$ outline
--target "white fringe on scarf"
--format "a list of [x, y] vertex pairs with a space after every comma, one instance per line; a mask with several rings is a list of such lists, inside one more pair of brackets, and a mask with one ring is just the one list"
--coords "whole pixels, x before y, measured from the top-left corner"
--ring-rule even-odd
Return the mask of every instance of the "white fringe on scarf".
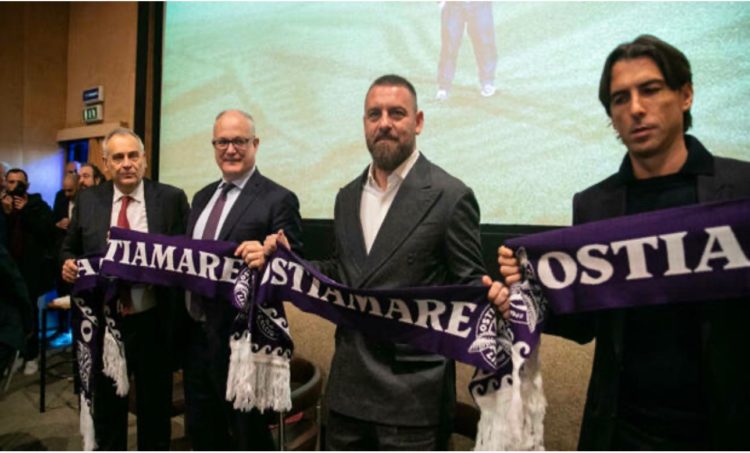
[[80, 399], [80, 434], [82, 435], [83, 451], [92, 451], [96, 449], [97, 445], [96, 446], [95, 433], [92, 412], [92, 408], [88, 401], [84, 397], [83, 392], [81, 392]]
[[497, 391], [475, 398], [481, 412], [475, 448], [478, 451], [521, 450], [544, 450], [543, 422], [546, 408], [546, 400], [543, 391], [538, 355], [539, 345], [525, 361], [521, 356], [521, 349], [526, 349], [528, 345], [514, 345], [512, 353], [513, 372], [511, 377], [507, 377]]
[[127, 395], [129, 391], [129, 385], [127, 367], [124, 344], [113, 335], [108, 325], [105, 330], [103, 350], [103, 373], [114, 380], [116, 387], [116, 394], [121, 397]]
[[290, 369], [289, 360], [285, 357], [267, 353], [263, 350], [253, 353], [250, 333], [246, 331], [239, 338], [231, 337], [230, 342], [231, 351], [228, 374], [226, 397], [227, 401], [233, 401], [233, 407], [238, 410], [247, 411], [256, 408], [262, 412], [266, 409], [271, 409], [275, 411], [287, 411], [291, 409]]

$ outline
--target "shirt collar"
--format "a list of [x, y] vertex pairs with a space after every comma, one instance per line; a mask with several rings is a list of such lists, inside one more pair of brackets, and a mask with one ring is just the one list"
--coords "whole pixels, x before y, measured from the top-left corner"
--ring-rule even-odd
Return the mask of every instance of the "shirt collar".
[[257, 167], [255, 164], [246, 174], [242, 175], [237, 178], [233, 179], [229, 179], [223, 178], [221, 184], [219, 184], [219, 188], [223, 187], [227, 183], [231, 183], [235, 186], [242, 190], [246, 184], [255, 172]]
[[[713, 174], [713, 157], [698, 139], [690, 135], [685, 135], [684, 137], [688, 153], [687, 159], [680, 170], [675, 174], [690, 175], [708, 175]], [[618, 175], [624, 182], [631, 182], [636, 180], [633, 172], [632, 163], [628, 155], [626, 154], [618, 171]]]
[[[144, 196], [144, 183], [142, 178], [141, 180], [134, 190], [130, 194], [126, 194], [134, 201], [141, 203], [145, 203]], [[126, 195], [119, 190], [117, 186], [113, 184], [114, 190], [114, 202], [120, 201], [122, 197]]]
[[[420, 156], [420, 150], [416, 149], [388, 176], [386, 192], [396, 184], [404, 180]], [[368, 169], [368, 175], [366, 184], [369, 186], [380, 190], [380, 189], [374, 177], [374, 167], [372, 162]]]

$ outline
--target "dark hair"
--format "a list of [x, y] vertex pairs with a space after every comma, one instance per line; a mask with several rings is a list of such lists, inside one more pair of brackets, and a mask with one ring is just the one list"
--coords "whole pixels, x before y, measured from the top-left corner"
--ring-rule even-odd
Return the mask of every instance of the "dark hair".
[[104, 175], [96, 165], [92, 163], [86, 163], [81, 165], [81, 168], [86, 167], [90, 167], [92, 170], [94, 180], [97, 185], [102, 182], [106, 181], [106, 179]]
[[388, 74], [379, 77], [373, 82], [368, 89], [368, 95], [374, 86], [398, 86], [406, 88], [410, 92], [413, 97], [414, 101], [414, 107], [416, 112], [417, 108], [417, 96], [416, 91], [413, 85], [405, 78], [401, 76], [394, 74]]
[[29, 181], [28, 175], [23, 169], [19, 168], [13, 168], [9, 170], [8, 170], [6, 174], [6, 177], [12, 173], [19, 173], [23, 174], [26, 182], [27, 184]]
[[[612, 67], [620, 60], [644, 57], [650, 58], [659, 68], [668, 87], [673, 90], [678, 90], [686, 84], [692, 83], [692, 75], [689, 61], [680, 50], [652, 35], [640, 35], [633, 41], [620, 44], [610, 53], [605, 62], [600, 81], [599, 92], [599, 98], [606, 111], [607, 115], [611, 117], [611, 111], [610, 107], [611, 99], [610, 91], [611, 87]], [[683, 115], [683, 130], [687, 131], [693, 124], [689, 108]]]

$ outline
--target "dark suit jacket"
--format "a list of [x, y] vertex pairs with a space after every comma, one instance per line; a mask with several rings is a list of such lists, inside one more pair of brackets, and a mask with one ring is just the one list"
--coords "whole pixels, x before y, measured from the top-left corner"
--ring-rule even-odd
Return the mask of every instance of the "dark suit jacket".
[[64, 218], [68, 218], [68, 207], [69, 201], [65, 195], [64, 190], [59, 190], [56, 194], [53, 206], [53, 223], [56, 223]]
[[[33, 302], [41, 295], [53, 288], [55, 264], [54, 235], [55, 228], [52, 219], [52, 212], [49, 206], [42, 198], [40, 194], [28, 194], [28, 201], [23, 209], [7, 216], [0, 211], [0, 216], [4, 216], [8, 235], [7, 249], [12, 250], [12, 241], [21, 240], [23, 251], [21, 259], [17, 261], [18, 267], [25, 280], [29, 296]], [[20, 217], [21, 233], [21, 238], [12, 238], [13, 232], [13, 222], [16, 215]]]
[[11, 346], [15, 351], [23, 348], [25, 337], [32, 329], [32, 306], [24, 280], [16, 265], [4, 245], [0, 242], [0, 343]]
[[[335, 242], [335, 259], [319, 264], [322, 272], [348, 286], [355, 288], [390, 288], [478, 283], [485, 272], [482, 259], [479, 229], [479, 208], [472, 190], [421, 155], [403, 182], [386, 216], [368, 255], [366, 251], [360, 220], [360, 202], [367, 171], [339, 191], [336, 201], [334, 222]], [[328, 407], [340, 413], [360, 419], [393, 425], [410, 426], [436, 425], [451, 416], [455, 402], [455, 364], [441, 356], [422, 352], [406, 345], [375, 340], [350, 329], [339, 327], [336, 332], [336, 346], [326, 393]]]
[[[744, 431], [750, 424], [750, 337], [745, 321], [750, 318], [750, 300], [728, 302], [708, 303], [703, 306], [702, 339], [704, 379], [708, 392], [708, 399], [711, 441], [714, 449], [748, 449], [750, 443]], [[622, 310], [613, 310], [583, 316], [550, 318], [550, 332], [584, 343], [596, 339], [595, 354], [579, 442], [579, 450], [609, 450], [613, 436], [619, 389], [619, 373], [623, 350], [623, 336], [625, 316]], [[578, 224], [625, 215], [626, 205], [626, 185], [616, 173], [601, 182], [575, 195], [573, 202], [573, 223]], [[698, 176], [697, 185], [699, 203], [750, 197], [750, 163], [713, 156], [713, 173]], [[702, 146], [696, 139], [687, 136], [688, 147]], [[698, 396], [686, 394], [686, 398]]]
[[[108, 181], [79, 193], [70, 224], [60, 252], [61, 261], [93, 254], [104, 254], [107, 246], [107, 236], [110, 226], [114, 192], [113, 181]], [[148, 232], [173, 236], [184, 234], [189, 207], [184, 191], [172, 186], [144, 179], [144, 195], [148, 227]], [[156, 293], [159, 322], [164, 326], [164, 339], [169, 350], [173, 349], [173, 333], [175, 313], [184, 302], [183, 293], [172, 289], [157, 287]]]
[[[301, 220], [299, 212], [299, 203], [295, 194], [262, 175], [257, 168], [247, 183], [226, 218], [218, 237], [219, 240], [241, 243], [242, 241], [253, 240], [263, 242], [267, 235], [278, 232], [279, 229], [283, 229], [293, 250], [300, 253], [302, 248], [301, 235]], [[228, 360], [228, 341], [231, 324], [237, 311], [229, 304], [224, 301], [205, 301], [203, 306], [207, 317], [207, 322], [213, 334], [218, 335], [217, 342], [213, 347], [218, 349], [217, 353], [226, 354]], [[188, 223], [187, 234], [191, 238], [198, 219], [218, 187], [220, 181], [216, 181], [197, 192], [194, 197]]]

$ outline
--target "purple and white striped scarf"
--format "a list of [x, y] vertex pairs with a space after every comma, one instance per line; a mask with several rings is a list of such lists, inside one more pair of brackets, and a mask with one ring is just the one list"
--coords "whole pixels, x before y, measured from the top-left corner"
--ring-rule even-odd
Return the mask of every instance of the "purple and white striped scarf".
[[232, 256], [235, 244], [154, 235], [112, 228], [108, 252], [101, 263], [101, 274], [130, 282], [182, 287], [207, 297], [232, 303], [239, 311], [233, 330], [227, 397], [238, 409], [287, 409], [291, 406], [288, 366], [293, 347], [282, 303], [288, 301], [308, 312], [379, 338], [406, 343], [477, 367], [470, 389], [481, 411], [476, 449], [543, 449], [543, 421], [545, 405], [537, 354], [546, 312], [567, 313], [647, 305], [750, 296], [750, 200], [673, 209], [597, 222], [514, 239], [507, 244], [518, 251], [526, 279], [511, 288], [511, 321], [503, 322], [486, 302], [486, 287], [456, 286], [370, 290], [346, 288], [324, 276], [294, 254], [280, 246], [259, 275]]

